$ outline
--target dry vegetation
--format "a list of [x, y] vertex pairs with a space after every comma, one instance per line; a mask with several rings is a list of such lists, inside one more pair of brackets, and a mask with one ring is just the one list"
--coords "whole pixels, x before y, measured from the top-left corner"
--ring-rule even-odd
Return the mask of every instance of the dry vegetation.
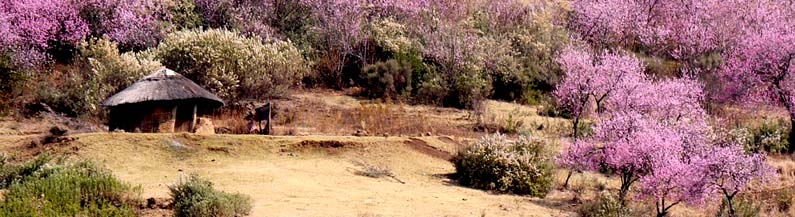
[[[362, 100], [334, 91], [299, 92], [286, 99], [271, 100], [275, 105], [274, 117], [275, 125], [274, 130], [277, 135], [353, 135], [357, 133], [368, 136], [399, 136], [442, 135], [477, 138], [488, 133], [505, 132], [506, 126], [513, 125], [517, 132], [538, 133], [545, 135], [562, 135], [568, 127], [569, 122], [563, 119], [537, 116], [537, 108], [489, 100], [484, 101], [482, 108], [478, 111], [420, 105], [408, 105], [398, 102], [386, 102]], [[239, 133], [245, 132], [247, 122], [243, 120], [247, 112], [239, 110], [226, 110], [215, 116], [214, 122], [217, 127], [225, 127]], [[260, 105], [265, 103], [254, 103]]]

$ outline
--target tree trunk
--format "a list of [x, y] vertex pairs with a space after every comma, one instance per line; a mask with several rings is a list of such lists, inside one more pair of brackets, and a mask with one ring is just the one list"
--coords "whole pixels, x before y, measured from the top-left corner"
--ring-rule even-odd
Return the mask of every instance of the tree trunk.
[[569, 168], [567, 176], [564, 183], [564, 189], [568, 189], [569, 183], [569, 181], [571, 177], [572, 176], [574, 171], [570, 169]]
[[625, 204], [625, 199], [628, 192], [628, 190], [625, 190], [624, 186], [622, 186], [619, 192], [619, 201], [622, 207], [624, 207], [626, 203]]
[[[579, 132], [578, 125], [579, 127], [580, 117], [578, 116], [576, 117], [574, 117], [573, 124], [573, 134], [572, 136], [575, 143], [576, 143], [578, 136]], [[572, 176], [574, 171], [571, 169], [569, 169], [567, 177], [564, 183], [564, 189], [568, 189], [570, 177]]]
[[195, 133], [196, 122], [197, 116], [197, 104], [194, 104], [192, 118], [192, 120], [190, 124], [190, 131], [191, 133]]
[[625, 207], [626, 203], [625, 200], [628, 193], [632, 184], [635, 180], [634, 179], [634, 174], [622, 174], [621, 184], [619, 194], [619, 201], [622, 207]]
[[579, 125], [580, 119], [579, 117], [575, 117], [573, 121], [573, 134], [572, 136], [575, 142], [579, 136]]
[[791, 123], [790, 128], [788, 135], [788, 140], [787, 138], [788, 143], [787, 152], [790, 153], [795, 153], [795, 113], [790, 112], [790, 119]]
[[729, 217], [734, 217], [736, 216], [735, 211], [733, 207], [733, 197], [727, 197], [727, 202], [729, 210]]

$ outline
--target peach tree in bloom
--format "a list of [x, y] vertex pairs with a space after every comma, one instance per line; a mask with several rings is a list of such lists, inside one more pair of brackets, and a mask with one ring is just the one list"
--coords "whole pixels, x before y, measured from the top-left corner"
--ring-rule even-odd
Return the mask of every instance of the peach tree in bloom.
[[572, 151], [562, 157], [566, 159], [559, 162], [562, 166], [571, 169], [567, 176], [564, 186], [568, 186], [568, 182], [573, 172], [585, 170], [585, 165], [577, 159], [591, 152], [577, 141], [580, 136], [580, 122], [589, 114], [593, 113], [604, 112], [606, 100], [618, 90], [619, 85], [632, 84], [637, 80], [643, 79], [642, 64], [635, 59], [618, 53], [607, 52], [601, 56], [596, 56], [587, 50], [572, 48], [566, 48], [556, 61], [564, 68], [566, 75], [553, 93], [556, 97], [559, 106], [572, 114], [572, 135], [574, 142], [571, 147]]
[[[728, 99], [754, 105], [776, 105], [784, 107], [789, 115], [791, 123], [795, 123], [795, 67], [791, 67], [795, 59], [795, 16], [792, 12], [795, 7], [792, 3], [780, 1], [772, 1], [768, 2], [760, 2], [756, 8], [757, 13], [750, 14], [747, 22], [742, 25], [743, 29], [737, 33], [743, 36], [739, 43], [723, 53], [727, 62], [721, 67], [720, 75], [724, 84], [724, 96]], [[790, 128], [788, 152], [795, 152], [795, 132]]]
[[15, 1], [5, 0], [0, 2], [0, 55], [9, 56], [15, 65], [28, 68], [40, 65], [54, 57], [68, 62], [78, 43], [90, 36], [99, 37], [106, 36], [122, 45], [125, 49], [139, 49], [155, 45], [163, 33], [163, 21], [167, 19], [164, 14], [164, 1], [122, 0], [93, 0], [85, 1], [63, 0], [29, 0]]
[[[707, 114], [700, 104], [704, 97], [700, 83], [689, 77], [670, 79], [655, 79], [644, 75], [644, 66], [635, 58], [627, 54], [606, 52], [600, 56], [585, 52], [573, 51], [560, 56], [567, 77], [556, 92], [562, 104], [581, 111], [592, 111], [596, 122], [593, 135], [575, 140], [557, 159], [558, 165], [577, 170], [588, 170], [618, 176], [621, 181], [619, 199], [624, 203], [632, 187], [636, 186], [637, 198], [654, 202], [659, 216], [665, 216], [672, 206], [683, 203], [698, 205], [712, 198], [716, 191], [725, 188], [734, 193], [742, 191], [749, 181], [767, 178], [770, 173], [758, 172], [768, 170], [763, 158], [746, 155], [742, 152], [727, 152], [725, 146], [718, 145], [711, 137], [712, 133], [707, 122]], [[617, 58], [609, 70], [593, 70], [591, 66], [596, 66], [611, 58]], [[630, 75], [632, 79], [617, 79], [604, 72], [621, 72]], [[734, 163], [738, 166], [723, 168], [722, 172], [713, 168], [720, 164], [730, 165]], [[740, 179], [729, 179], [725, 177], [741, 176], [747, 177]], [[755, 168], [751, 173], [741, 168]], [[601, 100], [594, 93], [604, 94]], [[600, 75], [611, 79], [599, 80]], [[720, 162], [729, 159], [735, 159], [730, 162]], [[735, 158], [724, 158], [730, 154]], [[729, 186], [725, 180], [731, 180]], [[569, 61], [573, 59], [582, 61]]]
[[36, 0], [14, 1], [5, 0], [0, 3], [0, 37], [0, 55], [4, 54], [9, 55], [16, 65], [24, 67], [31, 67], [42, 63], [47, 60], [47, 51], [59, 46], [66, 47], [75, 45], [88, 35], [89, 30], [86, 22], [80, 18], [78, 9], [68, 1]]
[[732, 0], [728, 1], [710, 0], [693, 0], [671, 1], [647, 0], [576, 0], [572, 2], [573, 15], [569, 23], [573, 31], [577, 33], [584, 39], [597, 45], [604, 46], [620, 46], [635, 50], [643, 50], [649, 53], [686, 62], [691, 62], [708, 53], [717, 51], [726, 46], [728, 42], [737, 39], [736, 31], [743, 18], [737, 14], [746, 14], [741, 12], [750, 12], [755, 6], [756, 0]]
[[746, 154], [742, 145], [734, 143], [720, 144], [711, 151], [711, 157], [707, 158], [702, 161], [707, 180], [709, 180], [709, 184], [714, 190], [723, 195], [727, 202], [730, 216], [735, 216], [735, 212], [733, 200], [736, 195], [745, 189], [750, 182], [755, 179], [761, 179], [765, 181], [775, 176], [775, 172], [767, 165], [765, 155], [763, 154]]
[[[704, 76], [717, 78], [709, 84], [718, 87], [710, 88], [710, 98], [723, 102], [730, 100], [748, 105], [775, 105], [784, 107], [789, 114], [791, 122], [795, 124], [795, 84], [790, 67], [795, 56], [795, 20], [794, 5], [791, 1], [779, 0], [768, 1], [752, 0], [695, 0], [673, 1], [641, 0], [574, 0], [572, 4], [572, 16], [568, 24], [577, 36], [599, 47], [620, 47], [649, 54], [653, 56], [674, 60], [685, 66], [679, 69], [696, 68], [710, 74]], [[795, 152], [795, 131], [790, 130], [788, 152]], [[712, 63], [704, 63], [707, 59]]]

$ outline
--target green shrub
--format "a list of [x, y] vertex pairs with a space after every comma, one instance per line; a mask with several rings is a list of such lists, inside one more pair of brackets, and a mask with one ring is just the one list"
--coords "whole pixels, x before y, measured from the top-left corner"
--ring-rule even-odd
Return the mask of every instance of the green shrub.
[[517, 107], [517, 109], [509, 113], [507, 118], [505, 119], [505, 123], [503, 124], [501, 128], [503, 129], [500, 131], [509, 134], [515, 134], [520, 132], [524, 126], [524, 121], [521, 119], [517, 118], [519, 112]]
[[772, 153], [781, 153], [791, 151], [787, 149], [789, 145], [788, 138], [789, 126], [781, 121], [766, 121], [760, 126], [752, 130], [754, 137], [754, 144], [753, 149], [759, 150], [763, 150]]
[[248, 215], [252, 207], [250, 197], [240, 194], [233, 194], [217, 191], [212, 187], [212, 183], [192, 174], [186, 182], [171, 186], [169, 186], [170, 192], [175, 208], [175, 216], [180, 217], [228, 217]]
[[485, 49], [487, 65], [486, 69], [491, 76], [491, 84], [493, 88], [491, 98], [508, 101], [515, 101], [521, 103], [533, 104], [540, 103], [545, 93], [549, 93], [562, 77], [563, 73], [555, 60], [557, 52], [568, 44], [568, 34], [565, 27], [555, 23], [555, 17], [565, 13], [553, 5], [545, 5], [544, 9], [533, 11], [532, 15], [525, 17], [521, 20], [513, 20], [515, 25], [494, 25], [489, 16], [476, 16], [476, 21], [486, 22], [476, 26], [494, 40], [486, 40]]
[[140, 78], [156, 70], [162, 66], [159, 62], [151, 60], [151, 55], [147, 53], [133, 53], [135, 52], [120, 53], [117, 43], [111, 41], [107, 38], [94, 38], [85, 43], [80, 46], [80, 54], [78, 62], [85, 73], [96, 78], [102, 85], [99, 92], [103, 96], [102, 101], [106, 96], [122, 90], [136, 81]]
[[176, 29], [181, 30], [198, 28], [204, 25], [203, 21], [201, 17], [198, 13], [194, 0], [173, 0], [171, 1], [166, 1], [167, 7], [170, 17], [170, 22]]
[[459, 182], [463, 185], [481, 189], [492, 190], [506, 193], [525, 194], [540, 197], [544, 197], [551, 189], [554, 178], [552, 173], [554, 168], [548, 148], [548, 142], [542, 139], [524, 136], [515, 141], [511, 141], [503, 135], [496, 134], [485, 137], [473, 145], [459, 152], [452, 160], [456, 168], [456, 173]]
[[30, 79], [30, 76], [21, 69], [13, 64], [10, 53], [5, 55], [1, 47], [0, 50], [0, 117], [10, 114], [13, 110], [15, 97], [21, 92], [24, 92], [26, 85]]
[[[425, 62], [419, 41], [410, 37], [410, 28], [390, 18], [377, 19], [370, 23], [371, 36], [374, 43], [372, 43], [381, 54], [380, 55], [390, 59], [385, 62], [378, 62], [382, 64], [394, 61], [398, 64], [403, 73], [391, 73], [396, 75], [405, 74], [409, 74], [407, 82], [402, 94], [415, 103], [439, 105], [443, 105], [444, 100], [449, 89], [446, 82], [433, 66]], [[371, 86], [372, 82], [367, 82], [364, 86]]]
[[795, 190], [793, 189], [789, 189], [785, 188], [776, 192], [776, 199], [775, 197], [776, 205], [777, 207], [780, 212], [787, 212], [792, 206], [793, 202], [795, 202]]
[[386, 52], [394, 54], [407, 54], [415, 52], [420, 46], [417, 41], [409, 37], [408, 29], [405, 25], [390, 18], [386, 18], [384, 19], [377, 19], [370, 23], [369, 27], [371, 32], [371, 36], [376, 45]]
[[17, 89], [24, 84], [25, 76], [13, 65], [10, 55], [4, 55], [0, 49], [0, 97], [4, 97], [2, 95], [8, 94]]
[[622, 205], [619, 199], [615, 196], [611, 194], [607, 193], [605, 194], [601, 194], [597, 197], [595, 201], [587, 202], [583, 204], [577, 209], [577, 213], [582, 217], [616, 217], [633, 216], [631, 210]]
[[541, 116], [550, 117], [557, 117], [567, 119], [571, 119], [572, 117], [570, 111], [568, 111], [557, 106], [555, 102], [551, 102], [547, 104], [540, 107], [540, 109], [537, 113]]
[[365, 66], [362, 71], [365, 82], [363, 95], [373, 98], [389, 98], [396, 99], [402, 96], [408, 96], [411, 91], [411, 77], [412, 70], [411, 65], [406, 62], [400, 62], [393, 59], [385, 62], [380, 62]]
[[255, 98], [263, 98], [282, 95], [288, 88], [297, 86], [309, 69], [309, 64], [304, 58], [301, 52], [290, 41], [281, 41], [277, 39], [268, 39], [264, 44], [260, 38], [242, 37], [238, 32], [216, 29], [206, 31], [196, 30], [179, 31], [168, 35], [163, 41], [153, 52], [154, 56], [168, 67], [184, 75], [223, 98], [236, 98], [240, 97]]
[[472, 108], [475, 104], [489, 96], [491, 89], [488, 76], [482, 73], [475, 71], [463, 71], [465, 72], [455, 73], [452, 82], [451, 93], [446, 101], [445, 105], [461, 108]]
[[749, 127], [741, 127], [733, 129], [729, 132], [729, 136], [732, 141], [744, 144], [746, 150], [750, 152], [757, 153], [764, 151], [771, 153], [784, 153], [792, 150], [787, 150], [789, 145], [788, 139], [789, 125], [780, 120], [775, 121], [769, 120], [765, 120], [757, 126]]
[[12, 184], [5, 196], [5, 200], [0, 203], [0, 215], [5, 216], [136, 216], [134, 206], [138, 203], [139, 188], [133, 188], [117, 179], [108, 171], [87, 162], [70, 165], [60, 165], [50, 168], [41, 168], [32, 175], [25, 178], [23, 182]]
[[51, 160], [48, 154], [42, 154], [35, 159], [21, 164], [11, 164], [7, 162], [7, 158], [4, 156], [0, 156], [0, 188], [7, 188], [13, 184], [19, 183], [23, 181], [28, 177], [33, 176], [35, 172], [39, 171], [45, 164]]
[[435, 73], [427, 74], [428, 78], [424, 79], [417, 88], [418, 89], [414, 99], [415, 103], [434, 105], [443, 105], [445, 99], [450, 93], [447, 83], [439, 74]]

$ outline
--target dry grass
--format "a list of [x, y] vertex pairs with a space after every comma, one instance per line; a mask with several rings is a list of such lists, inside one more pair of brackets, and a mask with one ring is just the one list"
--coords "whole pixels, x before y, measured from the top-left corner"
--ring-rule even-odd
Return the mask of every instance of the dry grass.
[[[404, 137], [388, 137], [311, 136], [299, 137], [237, 135], [147, 134], [113, 133], [95, 133], [76, 136], [77, 140], [63, 149], [78, 150], [68, 156], [72, 159], [90, 159], [108, 167], [122, 180], [143, 186], [143, 198], [167, 198], [167, 186], [177, 181], [181, 172], [185, 174], [196, 173], [214, 182], [219, 190], [249, 194], [254, 200], [253, 216], [349, 216], [353, 215], [398, 216], [474, 216], [484, 213], [488, 216], [568, 216], [570, 212], [532, 198], [510, 195], [499, 195], [455, 185], [444, 175], [454, 172], [454, 167], [450, 163], [416, 150], [405, 143], [409, 139]], [[362, 168], [354, 161], [364, 162], [386, 169], [406, 184], [385, 178], [375, 179], [354, 174]], [[322, 149], [335, 149], [336, 146], [323, 146], [302, 150], [302, 141], [334, 141], [357, 145], [331, 152]], [[416, 137], [429, 145], [442, 150], [453, 149], [457, 144], [442, 144], [440, 137]], [[7, 152], [20, 151], [19, 146], [7, 146], [3, 149]], [[225, 152], [211, 151], [211, 149], [225, 148]]]
[[[561, 135], [568, 130], [570, 123], [564, 119], [537, 116], [537, 109], [533, 107], [494, 101], [485, 101], [483, 112], [419, 105], [408, 105], [400, 103], [382, 102], [357, 99], [336, 91], [296, 92], [290, 98], [270, 101], [275, 104], [274, 115], [274, 130], [276, 135], [353, 135], [358, 132], [370, 136], [397, 136], [446, 135], [459, 137], [476, 138], [496, 130], [485, 130], [476, 131], [479, 125], [495, 125], [497, 129], [504, 129], [506, 124], [518, 126], [516, 132], [522, 132], [547, 135]], [[237, 111], [227, 111], [213, 118], [216, 125], [233, 129], [243, 129], [247, 123], [243, 119], [247, 112]], [[232, 130], [236, 133], [242, 130]]]
[[509, 125], [510, 122], [521, 123], [518, 131], [526, 131], [533, 132], [539, 135], [558, 137], [563, 135], [567, 135], [571, 125], [570, 121], [560, 118], [554, 118], [537, 115], [539, 107], [533, 106], [525, 106], [512, 103], [488, 100], [484, 102], [483, 109], [484, 107], [483, 118], [486, 123], [494, 123], [498, 125]]

